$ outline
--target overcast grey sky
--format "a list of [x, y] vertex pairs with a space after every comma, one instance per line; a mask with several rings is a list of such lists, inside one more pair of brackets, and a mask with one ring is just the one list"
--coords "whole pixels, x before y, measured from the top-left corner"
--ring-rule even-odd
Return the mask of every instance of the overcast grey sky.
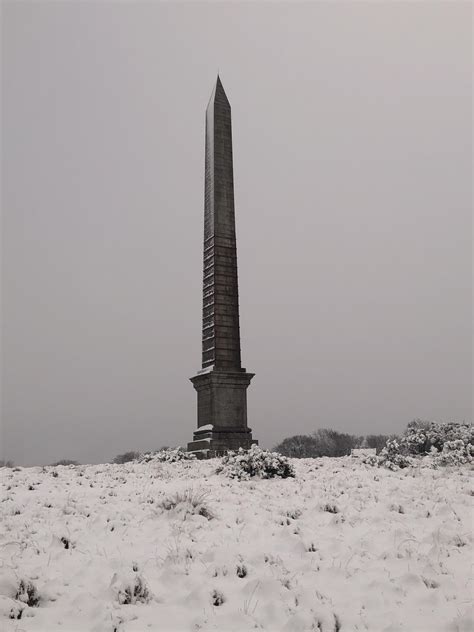
[[286, 436], [327, 427], [358, 433], [397, 433], [414, 417], [444, 420], [472, 420], [471, 123], [471, 3], [332, 3], [282, 4], [2, 2], [3, 389], [1, 455], [18, 463], [48, 463], [63, 457], [91, 463], [107, 460], [122, 451], [188, 443], [196, 426], [196, 395], [188, 379], [200, 368], [202, 244], [204, 168], [204, 112], [219, 69], [232, 108], [243, 366], [257, 374], [249, 390], [249, 424], [261, 445], [269, 448]]

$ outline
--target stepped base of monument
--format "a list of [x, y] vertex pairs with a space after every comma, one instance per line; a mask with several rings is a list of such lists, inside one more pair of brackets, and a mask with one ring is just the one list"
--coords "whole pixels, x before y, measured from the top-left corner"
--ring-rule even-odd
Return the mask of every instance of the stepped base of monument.
[[235, 451], [240, 448], [249, 449], [251, 445], [258, 442], [253, 440], [251, 431], [247, 425], [247, 401], [246, 392], [254, 374], [247, 373], [245, 369], [225, 370], [213, 367], [201, 371], [191, 379], [193, 385], [197, 392], [198, 406], [198, 427], [193, 436], [193, 441], [188, 444], [188, 451], [194, 453], [200, 458], [209, 458], [213, 456], [221, 456], [230, 451]]
[[226, 455], [230, 451], [237, 451], [239, 448], [248, 449], [259, 441], [252, 439], [251, 429], [244, 430], [229, 428], [214, 428], [212, 429], [198, 430], [194, 432], [193, 441], [188, 444], [187, 448], [188, 452], [194, 453], [197, 458], [204, 459], [222, 456]]

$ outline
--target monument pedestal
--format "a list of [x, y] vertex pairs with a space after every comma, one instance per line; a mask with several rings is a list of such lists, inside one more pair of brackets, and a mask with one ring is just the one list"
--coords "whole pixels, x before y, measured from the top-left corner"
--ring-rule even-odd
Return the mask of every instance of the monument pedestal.
[[231, 371], [213, 368], [209, 370], [203, 370], [191, 379], [198, 396], [198, 429], [194, 432], [193, 441], [188, 444], [188, 451], [195, 453], [198, 458], [207, 458], [224, 455], [228, 450], [248, 449], [257, 442], [253, 440], [251, 430], [247, 426], [247, 401], [246, 392], [254, 374], [248, 373], [243, 369]]

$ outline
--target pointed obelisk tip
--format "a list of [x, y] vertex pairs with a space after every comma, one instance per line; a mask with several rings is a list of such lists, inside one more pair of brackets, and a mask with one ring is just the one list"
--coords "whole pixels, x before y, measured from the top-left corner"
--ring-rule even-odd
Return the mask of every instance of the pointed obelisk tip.
[[223, 86], [219, 73], [218, 72], [217, 76], [214, 94], [217, 96], [219, 95], [222, 99], [222, 96], [227, 103], [228, 103], [228, 99]]
[[215, 84], [212, 92], [210, 98], [208, 105], [208, 109], [217, 102], [221, 104], [221, 105], [225, 104], [225, 106], [230, 108], [230, 104], [222, 84], [220, 77], [219, 72], [218, 72]]

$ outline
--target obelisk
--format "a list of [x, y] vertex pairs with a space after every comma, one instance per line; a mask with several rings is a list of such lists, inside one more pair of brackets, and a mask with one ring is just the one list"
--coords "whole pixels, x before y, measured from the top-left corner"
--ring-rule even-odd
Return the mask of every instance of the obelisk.
[[202, 368], [191, 380], [197, 392], [197, 429], [194, 433], [194, 440], [188, 444], [188, 450], [203, 458], [221, 455], [241, 447], [247, 449], [254, 443], [251, 432], [247, 425], [247, 389], [254, 374], [246, 372], [241, 363], [236, 237], [235, 224], [231, 115], [231, 107], [218, 76], [206, 112], [204, 233], [203, 278], [202, 357]]

